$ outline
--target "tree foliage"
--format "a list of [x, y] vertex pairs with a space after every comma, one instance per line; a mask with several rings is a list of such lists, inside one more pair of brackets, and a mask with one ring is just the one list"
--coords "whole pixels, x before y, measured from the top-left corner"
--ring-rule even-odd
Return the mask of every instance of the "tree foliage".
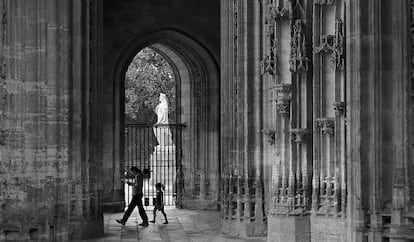
[[136, 123], [147, 124], [156, 122], [156, 116], [153, 111], [159, 103], [159, 94], [164, 93], [167, 95], [169, 107], [169, 122], [175, 122], [176, 99], [175, 92], [175, 87], [176, 85], [173, 71], [170, 65], [162, 56], [152, 49], [147, 47], [143, 49], [135, 56], [126, 73], [125, 88], [125, 121], [128, 123]]

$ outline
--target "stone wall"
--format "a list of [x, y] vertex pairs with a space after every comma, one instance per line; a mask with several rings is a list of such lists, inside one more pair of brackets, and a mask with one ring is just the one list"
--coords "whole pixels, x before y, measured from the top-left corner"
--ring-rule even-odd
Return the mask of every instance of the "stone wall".
[[[413, 157], [412, 152], [412, 103], [411, 56], [407, 54], [412, 48], [412, 13], [408, 2], [343, 0], [286, 1], [282, 0], [268, 0], [258, 1], [235, 0], [222, 2], [222, 94], [229, 97], [222, 102], [222, 166], [224, 178], [222, 186], [224, 231], [243, 236], [260, 235], [260, 225], [253, 226], [267, 215], [268, 241], [405, 241], [413, 239], [412, 226]], [[265, 214], [257, 213], [257, 203], [264, 205]], [[260, 182], [264, 184], [264, 195], [257, 193]], [[249, 157], [257, 151], [263, 155]]]

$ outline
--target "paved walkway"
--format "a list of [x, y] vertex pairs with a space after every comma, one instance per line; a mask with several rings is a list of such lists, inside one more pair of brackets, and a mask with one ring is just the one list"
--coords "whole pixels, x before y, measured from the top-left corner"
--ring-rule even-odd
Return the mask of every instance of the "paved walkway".
[[[155, 224], [151, 224], [147, 227], [137, 226], [142, 222], [137, 212], [137, 209], [135, 209], [125, 226], [119, 224], [114, 220], [122, 217], [121, 213], [104, 215], [105, 229], [105, 234], [103, 238], [85, 241], [94, 242], [137, 241], [152, 242], [170, 241], [185, 242], [207, 242], [211, 241], [218, 242], [240, 242], [244, 241], [255, 242], [267, 241], [263, 238], [241, 239], [225, 235], [220, 233], [220, 223], [219, 212], [213, 211], [187, 210], [171, 208], [165, 210], [170, 224], [164, 225], [164, 219], [160, 212], [157, 213], [157, 220]], [[152, 211], [146, 211], [151, 221], [152, 219]]]

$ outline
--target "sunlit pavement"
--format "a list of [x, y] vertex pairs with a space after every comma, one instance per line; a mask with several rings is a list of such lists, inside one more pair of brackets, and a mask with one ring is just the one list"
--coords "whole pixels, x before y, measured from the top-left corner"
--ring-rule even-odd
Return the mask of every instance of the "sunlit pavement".
[[[158, 242], [162, 241], [197, 242], [207, 242], [211, 241], [220, 242], [238, 242], [246, 241], [253, 242], [266, 241], [266, 238], [256, 238], [242, 239], [229, 236], [220, 233], [220, 223], [219, 212], [215, 211], [185, 210], [187, 209], [166, 208], [169, 224], [163, 225], [164, 219], [160, 212], [157, 213], [156, 224], [151, 224], [147, 227], [142, 227], [137, 224], [142, 222], [138, 214], [137, 209], [135, 209], [125, 226], [119, 224], [114, 220], [122, 218], [122, 213], [104, 215], [105, 229], [104, 237], [92, 240], [84, 240], [89, 242], [123, 241], [133, 241]], [[153, 217], [152, 210], [148, 210], [147, 213], [150, 221]]]

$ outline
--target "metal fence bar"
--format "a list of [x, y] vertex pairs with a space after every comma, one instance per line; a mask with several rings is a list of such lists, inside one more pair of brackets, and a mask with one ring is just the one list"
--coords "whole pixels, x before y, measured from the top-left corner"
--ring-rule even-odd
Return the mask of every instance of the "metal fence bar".
[[[155, 184], [159, 182], [163, 183], [165, 187], [164, 196], [164, 204], [167, 206], [175, 206], [180, 207], [181, 202], [182, 180], [182, 174], [181, 170], [182, 164], [182, 132], [183, 124], [173, 124], [156, 126], [148, 125], [125, 124], [125, 170], [129, 171], [132, 166], [136, 166], [144, 172], [144, 185], [143, 189], [144, 195], [144, 204], [147, 206], [152, 206], [156, 193], [155, 188]], [[132, 195], [129, 187], [125, 185], [125, 194], [128, 202]]]

